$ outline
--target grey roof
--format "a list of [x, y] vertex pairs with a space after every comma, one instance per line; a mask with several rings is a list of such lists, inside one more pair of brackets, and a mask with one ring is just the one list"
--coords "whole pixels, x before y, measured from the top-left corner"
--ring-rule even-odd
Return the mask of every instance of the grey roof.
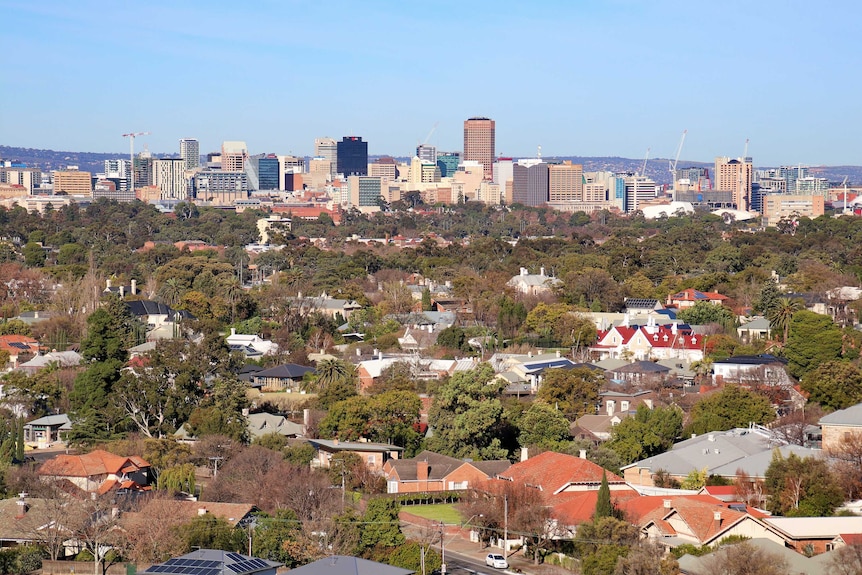
[[819, 422], [822, 426], [824, 424], [842, 426], [862, 426], [862, 403], [860, 403], [845, 409], [836, 411], [821, 418]]
[[60, 367], [70, 367], [79, 365], [85, 359], [81, 355], [74, 351], [70, 350], [68, 351], [53, 351], [42, 355], [38, 355], [26, 362], [19, 365], [20, 368], [34, 368], [36, 369], [46, 367], [54, 363]]
[[607, 371], [613, 371], [621, 367], [628, 365], [630, 362], [622, 359], [614, 358], [609, 358], [601, 361], [592, 362], [592, 365], [603, 369]]
[[737, 428], [732, 430], [705, 434], [677, 443], [669, 451], [631, 464], [623, 468], [635, 467], [649, 469], [655, 471], [662, 469], [675, 476], [684, 476], [692, 471], [706, 468], [711, 475], [716, 468], [724, 466], [732, 467], [749, 456], [765, 452], [770, 454], [775, 447], [782, 446], [784, 442], [772, 438], [769, 433], [753, 429]]
[[738, 327], [737, 330], [767, 331], [771, 329], [770, 321], [768, 319], [760, 317], [762, 318], [757, 318]]
[[295, 436], [303, 434], [303, 426], [289, 420], [283, 416], [266, 413], [255, 413], [248, 416], [248, 423], [247, 427], [250, 434], [254, 437], [258, 437], [272, 433], [277, 433], [284, 436]]
[[311, 367], [291, 363], [281, 365], [254, 373], [253, 377], [258, 378], [300, 379], [307, 373], [316, 371]]
[[[787, 564], [787, 573], [802, 575], [824, 575], [831, 572], [829, 563], [832, 559], [834, 552], [823, 553], [810, 558], [781, 544], [765, 538], [756, 538], [745, 541], [746, 543], [771, 554], [780, 556]], [[682, 573], [693, 575], [705, 575], [715, 572], [711, 568], [712, 562], [726, 553], [729, 546], [724, 546], [711, 553], [698, 557], [687, 554], [682, 556], [679, 560], [679, 565]]]
[[666, 373], [670, 371], [670, 368], [651, 361], [647, 361], [637, 361], [628, 365], [612, 370], [613, 372], [618, 373], [644, 374], [645, 373]]
[[659, 303], [657, 299], [643, 298], [627, 298], [624, 303], [626, 308], [635, 309], [655, 309], [658, 304]]
[[170, 559], [163, 563], [154, 565], [138, 573], [158, 575], [220, 575], [224, 573], [230, 573], [234, 575], [249, 575], [255, 573], [270, 573], [274, 575], [277, 567], [284, 564], [235, 553], [212, 549], [200, 549], [175, 558]]
[[334, 555], [291, 570], [290, 573], [294, 575], [412, 575], [416, 571], [409, 570], [355, 557]]
[[48, 427], [58, 426], [69, 429], [71, 428], [70, 420], [67, 414], [60, 414], [58, 415], [52, 415], [46, 416], [30, 421], [25, 425], [32, 426], [50, 426]]
[[776, 363], [787, 364], [788, 360], [784, 358], [780, 358], [769, 354], [762, 354], [758, 355], [744, 355], [734, 356], [724, 359], [714, 361], [714, 364], [752, 365], [767, 365]]
[[[736, 461], [710, 469], [710, 473], [717, 475], [728, 477], [735, 477], [737, 474], [737, 470], [742, 469], [752, 478], [763, 478], [772, 460], [774, 450], [766, 450], [759, 453], [746, 456]], [[796, 445], [785, 445], [777, 448], [781, 455], [786, 458], [792, 453], [801, 458], [815, 457], [819, 458], [822, 454], [821, 450], [804, 447]]]
[[344, 451], [373, 452], [396, 451], [401, 452], [404, 448], [393, 445], [367, 442], [353, 442], [319, 439], [309, 439], [308, 442], [316, 448], [324, 448], [330, 451]]

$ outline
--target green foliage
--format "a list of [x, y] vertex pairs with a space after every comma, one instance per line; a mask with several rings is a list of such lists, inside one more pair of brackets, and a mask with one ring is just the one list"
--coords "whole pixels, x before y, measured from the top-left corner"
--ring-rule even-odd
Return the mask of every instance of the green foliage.
[[116, 295], [110, 294], [103, 299], [103, 304], [87, 318], [87, 335], [81, 345], [81, 352], [85, 359], [92, 362], [103, 362], [109, 359], [124, 362], [128, 359], [128, 348], [137, 344], [134, 321], [128, 308]]
[[843, 494], [833, 474], [825, 460], [815, 457], [801, 458], [793, 452], [785, 458], [777, 448], [773, 453], [772, 461], [766, 472], [764, 486], [768, 496], [766, 507], [772, 514], [791, 516], [829, 516], [843, 500]]
[[360, 539], [360, 543], [366, 550], [376, 546], [393, 547], [401, 545], [405, 542], [405, 538], [401, 531], [398, 515], [400, 506], [398, 502], [389, 498], [374, 498], [369, 501], [362, 519], [363, 523]]
[[305, 466], [309, 464], [316, 455], [316, 451], [313, 446], [307, 443], [302, 443], [304, 444], [288, 447], [282, 451], [285, 460], [296, 465]]
[[0, 323], [0, 335], [13, 335], [32, 336], [32, 330], [29, 324], [19, 319], [9, 319]]
[[845, 409], [862, 401], [862, 370], [855, 364], [849, 362], [836, 360], [821, 363], [802, 377], [801, 388], [808, 393], [810, 401], [818, 403], [826, 409], [831, 410]]
[[355, 367], [342, 360], [323, 360], [317, 364], [315, 377], [309, 384], [308, 388], [318, 392], [318, 404], [321, 409], [327, 409], [335, 403], [357, 395], [358, 379]]
[[680, 489], [691, 490], [699, 490], [707, 484], [708, 474], [708, 469], [705, 468], [700, 470], [692, 470], [680, 484]]
[[738, 427], [747, 427], [749, 423], [766, 424], [775, 419], [775, 411], [767, 398], [757, 393], [738, 386], [729, 385], [720, 391], [704, 398], [697, 402], [692, 410], [690, 423], [686, 430], [685, 435], [692, 433], [701, 434], [711, 432], [722, 431]]
[[[386, 557], [385, 562], [390, 565], [413, 571], [416, 573], [422, 573], [421, 549], [422, 545], [416, 541], [407, 541], [406, 543], [397, 547]], [[440, 569], [442, 563], [440, 554], [435, 550], [427, 546], [424, 553], [425, 561], [425, 573], [432, 573]]]
[[461, 351], [469, 350], [469, 345], [467, 341], [466, 335], [463, 329], [457, 326], [450, 326], [439, 332], [436, 343], [437, 346]]
[[603, 471], [602, 479], [599, 490], [597, 494], [597, 498], [596, 505], [593, 517], [593, 521], [612, 516], [614, 511], [613, 504], [611, 500], [609, 485], [607, 479], [607, 474]]
[[115, 358], [110, 358], [93, 364], [75, 378], [70, 396], [70, 418], [72, 422], [72, 428], [67, 434], [67, 439], [70, 443], [88, 445], [113, 438], [118, 431], [117, 427], [123, 415], [110, 403], [115, 387], [120, 379], [123, 362]]
[[717, 305], [707, 301], [699, 301], [693, 306], [680, 310], [676, 317], [682, 321], [694, 325], [705, 325], [713, 323], [719, 324], [727, 328], [733, 327], [735, 320], [733, 314], [730, 309], [722, 305]]
[[840, 328], [834, 323], [830, 317], [805, 310], [800, 310], [794, 314], [790, 324], [790, 331], [784, 351], [785, 357], [789, 360], [788, 369], [789, 373], [797, 378], [803, 378], [807, 373], [823, 363], [841, 358], [842, 350], [842, 336]]
[[601, 371], [580, 367], [582, 368], [546, 370], [543, 382], [537, 393], [537, 399], [557, 409], [567, 417], [573, 420], [585, 414], [595, 413], [595, 406], [599, 398], [598, 394], [602, 386], [607, 382]]
[[675, 407], [658, 407], [651, 410], [645, 405], [639, 405], [634, 417], [625, 418], [621, 423], [613, 428], [611, 434], [611, 440], [607, 443], [607, 447], [617, 453], [624, 465], [634, 461], [662, 453], [671, 447], [682, 431], [682, 411]]
[[241, 553], [247, 550], [247, 538], [245, 532], [231, 526], [226, 519], [208, 513], [196, 516], [182, 529], [182, 535], [187, 551], [191, 551], [196, 548], [207, 549], [216, 549]]
[[770, 278], [770, 279], [763, 283], [758, 299], [755, 303], [755, 310], [766, 317], [771, 317], [775, 309], [779, 307], [781, 296], [777, 283]]
[[289, 509], [279, 509], [273, 517], [263, 514], [259, 515], [252, 540], [252, 552], [255, 557], [283, 563], [289, 569], [303, 565], [305, 557], [299, 556], [296, 546], [289, 545], [291, 541], [296, 539], [301, 531], [301, 525], [295, 512]]
[[47, 258], [47, 254], [41, 245], [30, 240], [23, 248], [22, 252], [24, 256], [25, 265], [29, 267], [44, 267]]
[[171, 467], [164, 469], [159, 473], [157, 482], [156, 489], [162, 491], [166, 491], [173, 494], [180, 493], [196, 494], [196, 478], [194, 465], [190, 463], [186, 463], [181, 465]]
[[232, 377], [217, 379], [214, 384], [210, 393], [200, 405], [192, 411], [186, 424], [186, 428], [191, 435], [198, 438], [208, 435], [223, 435], [242, 442], [246, 441], [248, 436], [247, 419], [243, 414], [248, 405], [248, 400], [246, 394], [246, 384]]
[[506, 458], [508, 451], [501, 440], [505, 423], [500, 420], [504, 410], [498, 396], [506, 384], [494, 377], [494, 373], [489, 365], [483, 364], [474, 370], [458, 372], [439, 387], [429, 414], [429, 424], [433, 429], [433, 436], [427, 439], [427, 449], [455, 457], [470, 457], [481, 460]]
[[570, 437], [569, 422], [562, 412], [547, 404], [536, 400], [522, 415], [518, 421], [518, 426], [520, 430], [519, 439], [520, 446], [535, 446], [545, 449], [556, 449]]
[[577, 554], [581, 560], [581, 570], [584, 575], [602, 575], [614, 572], [618, 558], [626, 555], [629, 549], [638, 539], [638, 528], [626, 521], [610, 516], [597, 518], [591, 522], [580, 525], [575, 535], [574, 546]]

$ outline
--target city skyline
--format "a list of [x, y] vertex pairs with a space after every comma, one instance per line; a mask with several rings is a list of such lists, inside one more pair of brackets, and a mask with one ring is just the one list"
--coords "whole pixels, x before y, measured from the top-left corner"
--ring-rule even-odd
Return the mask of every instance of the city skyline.
[[465, 5], [443, 0], [432, 9], [387, 1], [370, 5], [263, 2], [242, 6], [216, 1], [196, 8], [160, 2], [131, 6], [85, 1], [74, 5], [1, 1], [8, 54], [16, 54], [6, 66], [9, 83], [0, 120], [3, 144], [34, 148], [123, 153], [123, 132], [150, 131], [135, 147], [162, 153], [175, 151], [180, 137], [198, 138], [203, 153], [217, 150], [223, 140], [246, 140], [250, 153], [272, 152], [312, 155], [315, 137], [362, 136], [370, 154], [410, 155], [436, 125], [429, 143], [442, 151], [461, 151], [464, 119], [481, 115], [496, 120], [496, 153], [503, 156], [532, 157], [540, 145], [545, 156], [597, 156], [644, 157], [674, 157], [683, 128], [689, 130], [681, 158], [707, 162], [718, 156], [741, 157], [746, 139], [750, 139], [749, 153], [758, 165], [860, 164], [853, 132], [859, 116], [855, 102], [853, 24], [862, 9], [852, 3], [822, 7], [802, 2], [721, 3], [545, 2], [539, 7], [510, 2], [475, 2]]

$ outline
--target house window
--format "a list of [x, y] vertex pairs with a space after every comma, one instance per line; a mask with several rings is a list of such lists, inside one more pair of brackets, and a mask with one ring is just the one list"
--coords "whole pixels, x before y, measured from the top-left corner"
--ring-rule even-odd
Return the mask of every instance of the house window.
[[398, 488], [399, 486], [398, 481], [388, 481], [387, 484], [387, 493], [398, 493]]
[[629, 409], [629, 401], [621, 401], [621, 410], [624, 411], [628, 411]]
[[466, 490], [468, 487], [468, 481], [464, 481], [458, 482], [448, 481], [448, 490]]

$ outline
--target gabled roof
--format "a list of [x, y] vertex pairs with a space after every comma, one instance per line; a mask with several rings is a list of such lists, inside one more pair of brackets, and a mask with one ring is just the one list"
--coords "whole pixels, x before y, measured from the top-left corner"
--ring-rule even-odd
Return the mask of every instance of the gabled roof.
[[126, 457], [115, 455], [103, 450], [96, 450], [83, 455], [68, 455], [62, 454], [44, 462], [37, 472], [41, 476], [66, 477], [91, 477], [109, 474], [120, 474], [124, 472], [131, 472], [150, 467], [149, 463], [137, 456]]
[[824, 424], [838, 426], [862, 426], [862, 402], [847, 408], [836, 411], [821, 418], [819, 422], [822, 426]]
[[125, 302], [132, 315], [139, 317], [154, 315], [171, 315], [173, 310], [168, 305], [158, 302], [150, 300], [134, 300]]
[[777, 357], [770, 354], [762, 354], [758, 355], [742, 355], [734, 356], [724, 359], [714, 361], [714, 364], [750, 365], [767, 365], [776, 363], [787, 364], [788, 360], [784, 358]]
[[554, 494], [566, 487], [573, 484], [600, 484], [604, 473], [606, 473], [608, 482], [614, 484], [623, 484], [625, 480], [614, 474], [606, 471], [598, 465], [588, 460], [573, 456], [554, 452], [545, 452], [513, 465], [498, 477], [521, 484], [528, 484], [538, 488], [547, 494]]
[[862, 534], [862, 517], [766, 517], [763, 521], [787, 537], [793, 539], [833, 539], [839, 534]]
[[426, 462], [428, 466], [428, 480], [441, 480], [466, 463], [463, 460], [430, 451], [424, 450], [411, 459], [390, 460], [389, 464], [398, 474], [399, 479], [403, 481], [414, 481], [418, 479], [417, 470], [418, 463]]
[[702, 292], [689, 287], [688, 289], [678, 292], [670, 296], [670, 300], [681, 301], [723, 301], [729, 299], [728, 297], [716, 292]]
[[58, 415], [51, 415], [42, 417], [31, 421], [25, 424], [25, 426], [46, 426], [51, 427], [58, 426], [62, 429], [71, 429], [71, 423], [67, 414], [60, 414]]
[[316, 371], [313, 367], [304, 366], [296, 364], [289, 363], [256, 372], [252, 377], [259, 378], [297, 379], [301, 379], [307, 373]]
[[616, 373], [629, 373], [633, 374], [654, 373], [668, 373], [671, 369], [655, 362], [649, 361], [637, 361], [613, 371]]
[[283, 416], [266, 413], [257, 413], [248, 415], [248, 430], [253, 437], [258, 437], [272, 433], [277, 433], [284, 436], [291, 436], [302, 435], [303, 431], [303, 426], [289, 420]]
[[[644, 496], [631, 499], [623, 503], [621, 507], [631, 522], [642, 527], [654, 525], [666, 536], [676, 535], [676, 531], [668, 520], [676, 518], [683, 521], [701, 544], [707, 544], [749, 515], [731, 508], [719, 500], [709, 495], [684, 495], [675, 497], [653, 496]], [[716, 513], [720, 517], [716, 521]]]
[[348, 556], [334, 555], [291, 570], [291, 575], [413, 575], [415, 571], [400, 568], [360, 558]]
[[275, 572], [275, 569], [284, 564], [231, 552], [212, 549], [199, 549], [181, 556], [170, 559], [161, 564], [153, 565], [139, 573], [143, 574], [164, 575], [220, 575], [225, 572], [234, 575], [249, 575], [261, 572]]
[[[566, 525], [579, 525], [590, 520], [594, 516], [598, 493], [598, 489], [584, 492], [564, 492], [557, 495], [553, 501], [553, 516], [560, 523]], [[632, 498], [640, 496], [635, 490], [617, 490], [611, 492], [611, 501], [616, 507], [620, 507], [622, 503]]]
[[626, 308], [633, 309], [640, 309], [651, 310], [656, 308], [659, 303], [657, 299], [647, 298], [626, 298], [624, 304]]

